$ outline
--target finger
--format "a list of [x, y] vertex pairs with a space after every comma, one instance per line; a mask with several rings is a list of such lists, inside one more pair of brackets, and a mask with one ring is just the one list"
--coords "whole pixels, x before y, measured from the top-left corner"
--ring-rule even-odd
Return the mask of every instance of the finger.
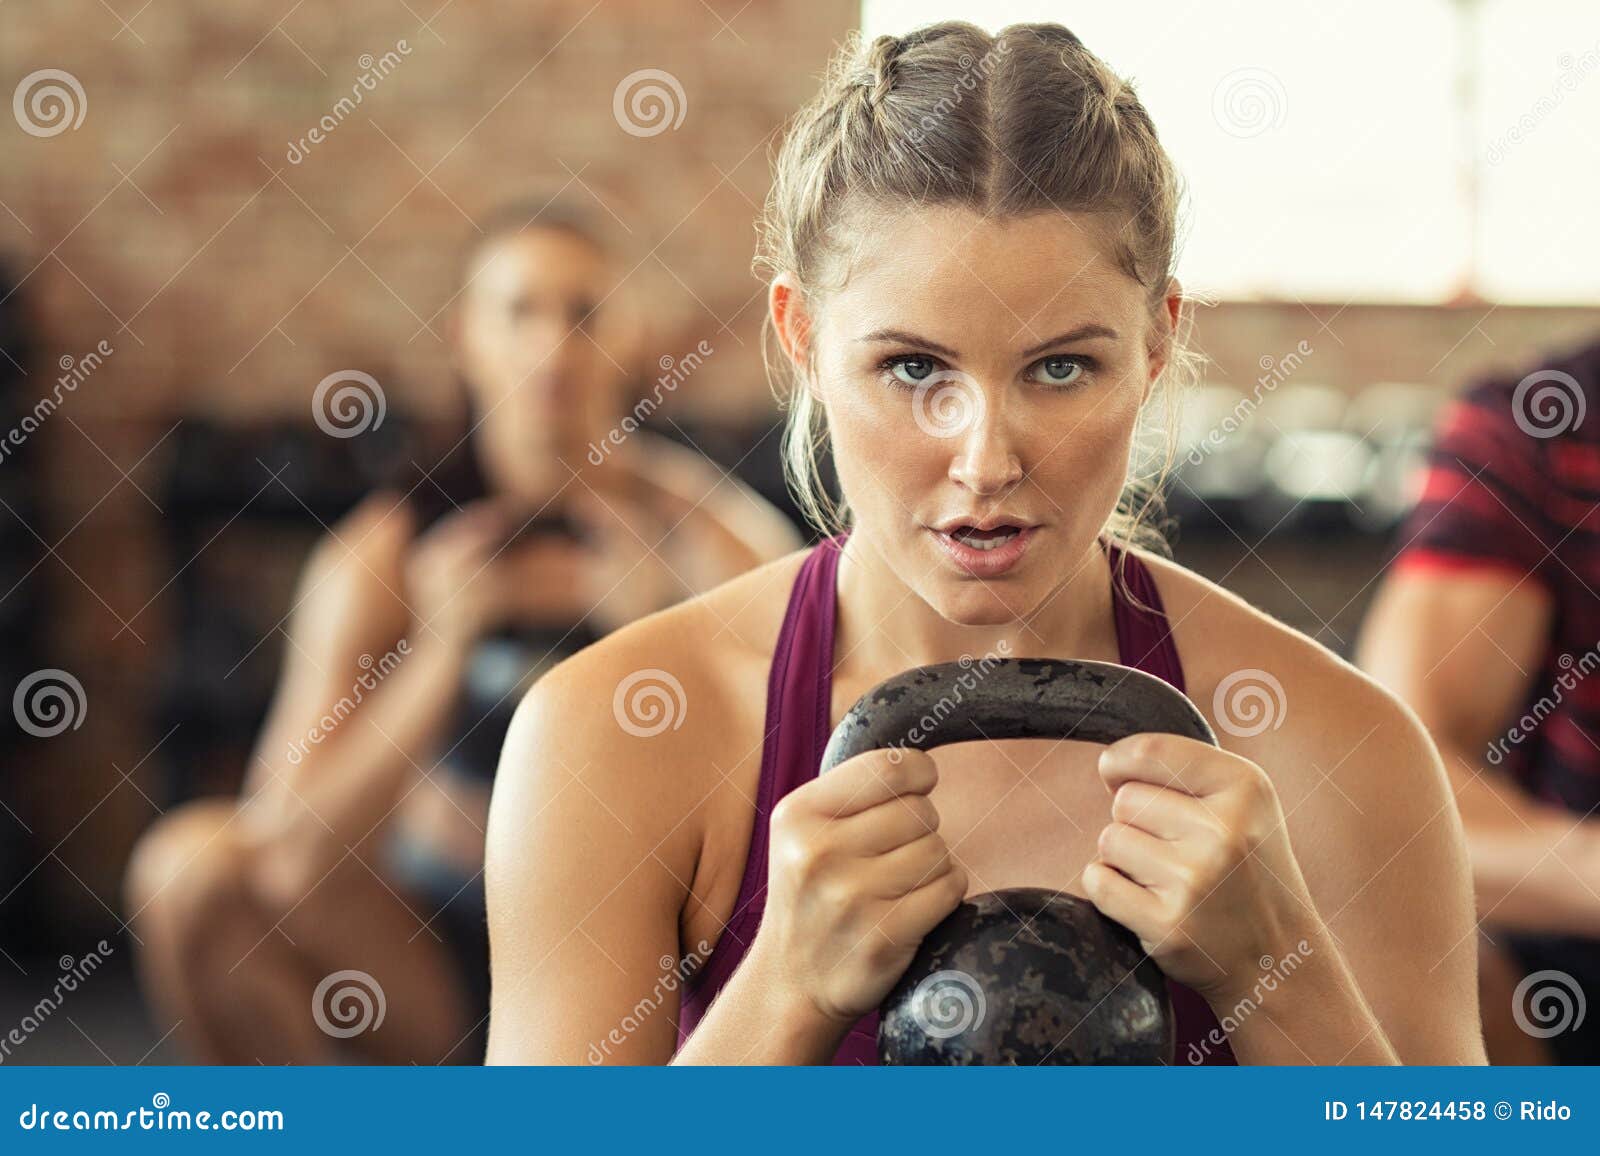
[[856, 814], [896, 797], [908, 794], [929, 794], [938, 781], [937, 767], [926, 753], [909, 749], [890, 751], [882, 750], [867, 752], [849, 759], [808, 785], [807, 804], [821, 814], [838, 817]]
[[1130, 736], [1106, 747], [1100, 754], [1098, 769], [1104, 783], [1114, 793], [1125, 782], [1140, 781], [1171, 788], [1199, 797], [1218, 793], [1233, 785], [1251, 764], [1242, 758], [1198, 740], [1177, 735], [1147, 733]]
[[1114, 822], [1102, 829], [1098, 842], [1099, 859], [1143, 887], [1158, 889], [1172, 888], [1182, 883], [1181, 849], [1179, 845], [1160, 839], [1137, 827]]
[[955, 909], [965, 896], [968, 882], [966, 871], [952, 859], [945, 872], [914, 890], [890, 902], [875, 930], [897, 946], [912, 947], [920, 943], [930, 930]]
[[951, 865], [952, 856], [944, 839], [933, 831], [911, 842], [887, 853], [866, 861], [864, 867], [868, 874], [870, 892], [881, 898], [897, 898], [908, 894], [945, 874]]
[[1133, 881], [1112, 867], [1100, 861], [1093, 861], [1085, 867], [1081, 878], [1085, 895], [1102, 914], [1126, 927], [1142, 938], [1148, 938], [1146, 931], [1154, 927], [1161, 912], [1161, 901], [1153, 892]]
[[1112, 802], [1111, 815], [1117, 822], [1140, 828], [1161, 839], [1180, 840], [1215, 831], [1219, 823], [1202, 801], [1184, 792], [1139, 781], [1129, 781], [1117, 788]]
[[822, 837], [831, 849], [842, 855], [866, 858], [887, 854], [939, 830], [940, 816], [926, 795], [908, 794], [891, 799], [848, 818], [825, 818], [826, 830]]

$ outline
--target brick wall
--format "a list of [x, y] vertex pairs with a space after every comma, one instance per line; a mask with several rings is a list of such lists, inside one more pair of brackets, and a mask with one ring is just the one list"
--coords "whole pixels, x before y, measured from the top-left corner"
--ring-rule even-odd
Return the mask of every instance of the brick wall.
[[[34, 438], [43, 509], [36, 531], [59, 551], [34, 572], [52, 600], [43, 653], [81, 678], [89, 705], [83, 727], [32, 749], [27, 768], [0, 774], [0, 800], [25, 817], [42, 852], [67, 839], [34, 881], [89, 918], [105, 917], [90, 891], [113, 904], [120, 853], [153, 810], [121, 772], [158, 800], [159, 752], [133, 770], [160, 739], [143, 712], [176, 609], [154, 486], [169, 458], [177, 421], [308, 418], [314, 385], [334, 369], [360, 368], [382, 381], [391, 410], [438, 411], [448, 402], [449, 370], [441, 325], [459, 247], [491, 204], [537, 183], [603, 202], [645, 258], [633, 278], [653, 302], [655, 356], [710, 339], [720, 354], [680, 404], [731, 413], [767, 407], [757, 346], [761, 302], [750, 270], [754, 211], [767, 189], [767, 140], [812, 88], [832, 46], [856, 16], [849, 0], [743, 4], [743, 0], [400, 0], [297, 4], [290, 0], [53, 1], [0, 6], [0, 85], [7, 96], [36, 69], [62, 69], [81, 83], [86, 112], [75, 130], [29, 136], [7, 111], [0, 128], [0, 256], [18, 268], [39, 351], [24, 387], [29, 399], [50, 392], [61, 356], [80, 358], [104, 339], [114, 350]], [[617, 84], [639, 69], [664, 69], [682, 86], [681, 124], [652, 136], [628, 134], [612, 112]], [[319, 143], [306, 138], [325, 115], [335, 123]], [[359, 107], [337, 104], [359, 90]]]
[[[52, 550], [35, 572], [50, 601], [43, 654], [82, 679], [90, 706], [82, 728], [50, 741], [0, 777], [0, 802], [25, 817], [41, 850], [61, 845], [35, 882], [86, 919], [104, 918], [125, 847], [152, 812], [162, 736], [144, 710], [172, 629], [175, 563], [163, 549], [156, 480], [169, 460], [179, 422], [307, 418], [314, 385], [333, 370], [360, 367], [382, 381], [391, 408], [437, 413], [446, 404], [449, 374], [441, 324], [456, 250], [488, 205], [538, 180], [602, 201], [645, 257], [633, 276], [655, 304], [654, 356], [710, 338], [720, 354], [669, 406], [725, 420], [766, 412], [770, 404], [758, 354], [761, 290], [749, 273], [755, 211], [765, 193], [770, 134], [810, 92], [831, 47], [856, 19], [850, 0], [374, 0], [333, 5], [276, 0], [55, 0], [0, 5], [0, 97], [37, 69], [64, 69], [83, 86], [83, 123], [58, 135], [34, 136], [0, 116], [0, 255], [17, 267], [38, 353], [24, 392], [49, 393], [61, 357], [81, 358], [103, 340], [114, 350], [35, 437], [31, 463], [42, 506], [35, 530]], [[1417, 380], [1447, 391], [1487, 364], [1515, 365], [1592, 327], [1593, 311], [1479, 307], [1401, 308], [1315, 304], [1225, 304], [1203, 311], [1197, 334], [1218, 375], [1248, 387], [1261, 356], [1280, 356], [1305, 339], [1318, 351], [1304, 376], [1350, 390], [1376, 380]], [[684, 90], [682, 124], [652, 137], [626, 133], [612, 111], [617, 83], [641, 68], [668, 71]], [[280, 586], [294, 573], [293, 556], [271, 559]], [[308, 137], [325, 115], [337, 122], [320, 142]], [[360, 107], [338, 106], [359, 87]]]

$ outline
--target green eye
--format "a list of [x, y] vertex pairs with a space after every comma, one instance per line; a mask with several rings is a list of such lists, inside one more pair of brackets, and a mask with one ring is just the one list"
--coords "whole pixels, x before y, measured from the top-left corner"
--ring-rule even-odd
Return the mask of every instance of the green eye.
[[1065, 356], [1054, 356], [1042, 359], [1036, 366], [1034, 379], [1041, 383], [1053, 386], [1062, 386], [1074, 384], [1085, 370], [1084, 364], [1077, 358]]
[[934, 364], [932, 359], [922, 356], [908, 356], [894, 359], [890, 370], [899, 381], [916, 387], [934, 373]]

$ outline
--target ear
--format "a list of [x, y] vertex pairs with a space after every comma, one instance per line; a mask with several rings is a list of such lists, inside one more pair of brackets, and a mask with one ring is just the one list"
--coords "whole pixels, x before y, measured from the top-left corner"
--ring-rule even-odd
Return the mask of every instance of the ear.
[[810, 341], [813, 324], [806, 307], [805, 299], [796, 280], [788, 273], [781, 273], [769, 285], [769, 313], [781, 347], [795, 369], [804, 377], [809, 367]]
[[1182, 287], [1175, 277], [1168, 281], [1167, 289], [1159, 308], [1155, 311], [1154, 328], [1148, 360], [1149, 374], [1144, 389], [1143, 401], [1148, 400], [1151, 391], [1170, 360], [1181, 320], [1184, 297]]

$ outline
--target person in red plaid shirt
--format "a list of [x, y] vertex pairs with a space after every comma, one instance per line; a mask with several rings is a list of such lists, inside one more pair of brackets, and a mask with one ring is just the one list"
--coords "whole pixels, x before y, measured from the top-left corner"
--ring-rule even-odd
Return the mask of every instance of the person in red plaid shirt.
[[1600, 1013], [1586, 1015], [1590, 994], [1600, 995], [1600, 411], [1600, 342], [1512, 376], [1481, 381], [1447, 404], [1440, 413], [1418, 504], [1399, 538], [1400, 550], [1366, 620], [1357, 660], [1404, 698], [1429, 727], [1450, 772], [1473, 863], [1481, 932], [1480, 989], [1488, 1054], [1495, 1063], [1600, 1063]]

